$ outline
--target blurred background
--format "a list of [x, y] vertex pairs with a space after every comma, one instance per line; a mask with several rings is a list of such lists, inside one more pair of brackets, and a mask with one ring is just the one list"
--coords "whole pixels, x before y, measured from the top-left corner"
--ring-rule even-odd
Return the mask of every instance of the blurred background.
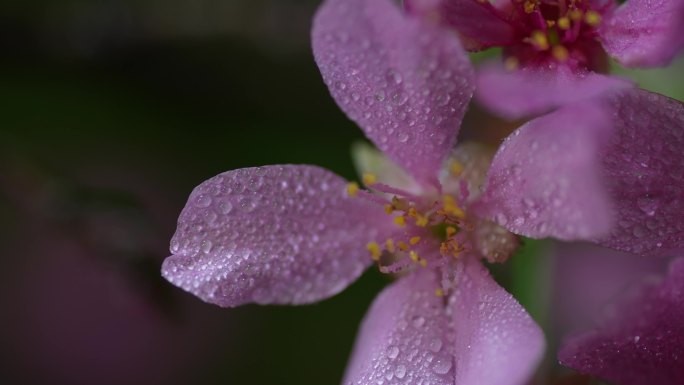
[[[348, 178], [355, 178], [348, 148], [363, 135], [337, 108], [320, 78], [309, 48], [309, 24], [319, 1], [297, 0], [4, 0], [0, 5], [0, 208], [0, 308], [0, 384], [339, 384], [359, 323], [371, 301], [388, 280], [372, 269], [342, 294], [319, 304], [299, 307], [253, 306], [225, 310], [206, 304], [165, 282], [158, 273], [178, 216], [192, 188], [213, 175], [235, 168], [280, 163], [309, 163], [326, 167]], [[489, 141], [495, 146], [515, 125], [499, 123], [473, 106], [461, 136]], [[642, 72], [639, 79], [648, 87], [682, 99], [681, 59], [676, 69]], [[551, 268], [530, 256], [515, 268], [529, 275], [528, 286], [510, 288], [523, 296], [540, 297], [534, 271]], [[539, 320], [546, 318], [534, 303], [524, 302]]]

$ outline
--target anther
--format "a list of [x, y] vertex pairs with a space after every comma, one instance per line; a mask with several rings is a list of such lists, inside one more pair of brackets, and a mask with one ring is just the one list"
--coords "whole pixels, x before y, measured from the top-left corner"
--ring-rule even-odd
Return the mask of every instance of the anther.
[[351, 182], [347, 184], [347, 186], [346, 190], [348, 195], [352, 197], [356, 197], [357, 196], [359, 191], [359, 187], [358, 183], [354, 182]]
[[600, 14], [595, 11], [590, 10], [586, 13], [584, 17], [584, 21], [589, 25], [593, 27], [597, 26], [601, 23], [601, 18]]
[[385, 204], [387, 205], [384, 205], [385, 212], [388, 214], [391, 214], [394, 210], [394, 206], [390, 204]]
[[457, 232], [457, 230], [456, 228], [452, 226], [448, 226], [446, 229], [446, 232], [447, 238], [452, 236], [453, 235]]
[[405, 217], [401, 216], [398, 216], [394, 217], [393, 221], [396, 225], [400, 227], [404, 227], [406, 224], [406, 222]]
[[377, 181], [377, 176], [374, 174], [366, 172], [367, 173], [363, 173], [362, 178], [363, 182], [366, 186], [370, 186], [376, 183]]
[[[463, 170], [463, 166], [460, 162], [454, 161], [455, 162], [451, 162], [449, 170], [450, 170], [451, 175], [455, 176], [459, 176], [462, 172]], [[517, 59], [511, 57], [511, 58], [516, 60], [517, 62]]]
[[567, 49], [563, 46], [561, 45], [557, 45], [552, 48], [552, 54], [555, 59], [561, 62], [565, 62], [568, 58], [569, 57], [569, 53]]
[[393, 239], [390, 238], [386, 240], [386, 250], [391, 253], [394, 253], [395, 251], [395, 245]]
[[382, 253], [379, 245], [375, 242], [371, 242], [366, 245], [367, 250], [371, 253], [371, 258], [376, 261], [379, 260], [380, 257]]
[[408, 249], [408, 245], [404, 242], [400, 241], [399, 243], [398, 241], [398, 246], [401, 251], [407, 251]]
[[524, 9], [525, 13], [529, 14], [533, 12], [536, 8], [536, 1], [533, 1], [529, 0], [524, 3]]
[[511, 56], [507, 58], [506, 58], [504, 62], [504, 66], [506, 70], [511, 71], [515, 70], [517, 69], [519, 65], [519, 60], [515, 57]]
[[567, 18], [569, 17], [561, 17], [560, 19], [559, 17], [557, 24], [558, 28], [562, 30], [566, 30], [570, 28], [570, 20]]
[[408, 242], [412, 245], [415, 245], [419, 243], [421, 239], [421, 237], [419, 236], [415, 236], [409, 239], [411, 240]]
[[444, 295], [444, 291], [440, 288], [436, 288], [435, 291], [435, 295], [438, 297], [443, 297]]
[[409, 255], [412, 261], [417, 262], [421, 259], [420, 258], [416, 252], [412, 250], [413, 251], [410, 251]]
[[571, 20], [575, 21], [579, 21], [581, 20], [583, 16], [583, 12], [580, 10], [578, 9], [574, 9], [569, 12], [569, 16]]
[[545, 33], [539, 30], [537, 30], [531, 33], [531, 40], [532, 44], [536, 46], [539, 50], [546, 50], [549, 48], [549, 44], [548, 39]]

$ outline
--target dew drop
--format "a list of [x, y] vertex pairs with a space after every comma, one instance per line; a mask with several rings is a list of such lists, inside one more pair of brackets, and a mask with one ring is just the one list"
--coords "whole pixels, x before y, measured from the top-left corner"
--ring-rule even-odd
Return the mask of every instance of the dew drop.
[[418, 328], [422, 327], [425, 323], [425, 318], [421, 316], [417, 316], [412, 319], [412, 323], [414, 327]]
[[402, 379], [406, 374], [406, 367], [403, 365], [398, 365], [396, 369], [394, 374], [397, 378]]
[[224, 201], [219, 204], [219, 211], [224, 215], [225, 215], [229, 214], [232, 210], [233, 206], [232, 205], [229, 201]]
[[452, 362], [451, 359], [447, 358], [439, 358], [435, 363], [433, 367], [433, 371], [438, 374], [446, 374], [450, 371], [452, 366]]
[[204, 208], [208, 207], [211, 205], [212, 201], [211, 197], [207, 195], [201, 194], [197, 199], [195, 203], [197, 207]]
[[389, 346], [387, 350], [387, 355], [390, 359], [394, 359], [398, 356], [399, 352], [399, 348], [397, 346], [391, 345], [393, 346]]
[[436, 353], [440, 351], [442, 347], [443, 344], [441, 339], [437, 338], [432, 339], [432, 340], [429, 345], [429, 349], [433, 352]]

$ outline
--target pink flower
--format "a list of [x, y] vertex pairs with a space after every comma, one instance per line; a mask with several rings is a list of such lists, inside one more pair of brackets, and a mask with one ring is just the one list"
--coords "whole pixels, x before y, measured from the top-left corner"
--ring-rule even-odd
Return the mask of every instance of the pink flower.
[[438, 22], [456, 30], [469, 49], [475, 51], [493, 47], [503, 47], [503, 65], [487, 65], [479, 72], [477, 98], [493, 111], [510, 118], [540, 113], [563, 104], [595, 95], [610, 89], [629, 87], [629, 81], [599, 74], [608, 70], [608, 54], [624, 65], [630, 67], [650, 67], [667, 65], [684, 47], [684, 3], [680, 0], [629, 0], [620, 6], [614, 0], [510, 0], [483, 1], [475, 0], [406, 0], [406, 9], [410, 12]]
[[654, 383], [676, 385], [684, 381], [684, 309], [684, 258], [680, 258], [672, 263], [669, 274], [663, 280], [646, 284], [633, 292], [631, 297], [613, 306], [612, 313], [604, 318], [596, 330], [575, 335], [567, 340], [559, 353], [560, 362], [581, 372], [593, 375], [618, 384], [631, 385], [644, 385]]
[[[653, 190], [653, 185], [668, 184], [675, 187], [684, 162], [681, 154], [683, 109], [679, 103], [639, 90], [620, 91], [588, 103], [577, 103], [526, 124], [507, 140], [493, 159], [485, 180], [490, 158], [482, 148], [467, 143], [453, 150], [461, 121], [473, 90], [473, 72], [457, 37], [424, 20], [404, 17], [391, 0], [326, 0], [315, 17], [312, 36], [315, 59], [336, 102], [392, 162], [375, 152], [364, 152], [364, 189], [316, 166], [283, 165], [229, 171], [204, 182], [193, 191], [179, 221], [162, 273], [169, 281], [208, 302], [228, 307], [254, 302], [262, 304], [299, 304], [315, 302], [336, 294], [356, 279], [375, 259], [383, 272], [405, 274], [378, 296], [364, 320], [344, 382], [351, 384], [374, 384], [378, 381], [441, 384], [524, 384], [543, 354], [543, 334], [521, 306], [491, 278], [480, 261], [503, 262], [517, 247], [515, 234], [566, 239], [588, 239], [613, 247], [646, 253], [683, 248], [683, 232], [667, 232], [669, 226], [683, 223], [672, 209], [681, 208], [680, 190]], [[641, 229], [647, 218], [638, 203], [645, 196], [664, 213], [661, 221]], [[645, 146], [644, 139], [658, 148]]]

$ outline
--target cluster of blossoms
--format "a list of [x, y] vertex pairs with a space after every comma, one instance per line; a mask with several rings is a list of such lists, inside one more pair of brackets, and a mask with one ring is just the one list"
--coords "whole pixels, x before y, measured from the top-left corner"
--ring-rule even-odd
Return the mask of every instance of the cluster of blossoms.
[[[179, 221], [162, 273], [169, 281], [209, 302], [228, 307], [253, 302], [263, 304], [298, 304], [315, 302], [340, 292], [374, 262], [383, 272], [400, 277], [377, 297], [362, 324], [344, 384], [526, 384], [544, 353], [544, 334], [519, 303], [493, 280], [483, 262], [505, 262], [519, 247], [519, 236], [591, 241], [599, 245], [642, 255], [676, 256], [684, 247], [684, 106], [680, 102], [632, 87], [629, 82], [603, 75], [606, 51], [628, 65], [666, 64], [682, 47], [682, 2], [630, 0], [619, 8], [610, 1], [586, 0], [477, 1], [473, 0], [407, 0], [405, 13], [390, 0], [326, 0], [315, 17], [312, 36], [315, 59], [335, 101], [381, 151], [362, 146], [357, 152], [364, 188], [315, 166], [288, 165], [251, 168], [226, 172], [203, 183], [193, 191]], [[635, 300], [649, 305], [637, 313], [628, 305], [610, 327], [570, 340], [560, 353], [562, 362], [578, 370], [626, 384], [646, 384], [649, 378], [659, 378], [662, 385], [684, 382], [684, 276], [684, 263], [678, 259], [667, 278]], [[455, 144], [461, 121], [474, 92], [495, 111], [514, 117], [556, 110], [523, 124], [493, 153], [474, 143]], [[504, 46], [502, 71], [489, 66], [476, 74], [463, 47], [475, 49]]]

